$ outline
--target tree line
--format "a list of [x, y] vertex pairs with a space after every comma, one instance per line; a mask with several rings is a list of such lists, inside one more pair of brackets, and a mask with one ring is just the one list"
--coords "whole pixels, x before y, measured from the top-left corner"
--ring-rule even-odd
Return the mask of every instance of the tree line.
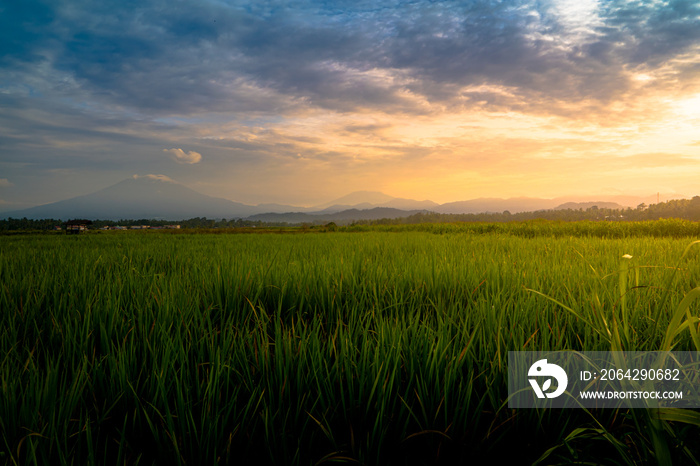
[[[217, 228], [234, 228], [270, 226], [262, 222], [242, 219], [234, 219], [230, 220], [222, 219], [209, 219], [205, 217], [194, 217], [196, 218], [186, 219], [176, 221], [168, 220], [139, 219], [131, 220], [124, 219], [115, 221], [111, 220], [93, 220], [90, 229], [99, 229], [105, 227], [124, 226], [128, 227], [135, 226], [143, 226], [156, 227], [177, 224], [184, 228], [198, 229]], [[57, 219], [41, 219], [15, 218], [9, 218], [0, 220], [0, 231], [35, 230], [53, 230], [57, 227], [64, 228], [64, 221]]]
[[695, 221], [700, 221], [700, 196], [696, 196], [691, 199], [679, 199], [651, 205], [641, 204], [635, 208], [616, 209], [602, 208], [595, 206], [585, 209], [573, 209], [543, 210], [528, 212], [511, 213], [507, 211], [496, 213], [456, 214], [444, 214], [432, 212], [419, 213], [403, 218], [374, 220], [370, 221], [358, 221], [354, 224], [407, 224], [430, 223], [475, 222], [498, 223], [503, 222], [536, 220], [571, 221], [579, 221], [583, 220], [594, 221], [637, 221], [654, 220], [674, 218]]

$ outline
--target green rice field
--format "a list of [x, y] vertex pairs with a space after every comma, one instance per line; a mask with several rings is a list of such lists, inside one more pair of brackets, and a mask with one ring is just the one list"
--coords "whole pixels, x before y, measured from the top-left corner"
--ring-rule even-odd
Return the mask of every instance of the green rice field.
[[460, 464], [697, 464], [700, 459], [700, 414], [691, 410], [512, 410], [507, 407], [507, 351], [570, 350], [699, 350], [696, 287], [700, 286], [698, 223], [661, 221], [636, 224], [574, 223], [538, 223], [342, 228], [338, 231], [222, 233], [134, 231], [0, 236], [0, 464], [216, 465], [221, 464], [363, 464], [367, 465]]

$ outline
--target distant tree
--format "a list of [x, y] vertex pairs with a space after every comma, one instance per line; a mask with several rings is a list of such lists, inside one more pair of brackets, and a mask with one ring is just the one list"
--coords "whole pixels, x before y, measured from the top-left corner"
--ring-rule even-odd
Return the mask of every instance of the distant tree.
[[688, 219], [693, 220], [700, 220], [700, 196], [694, 196], [690, 201], [688, 207]]

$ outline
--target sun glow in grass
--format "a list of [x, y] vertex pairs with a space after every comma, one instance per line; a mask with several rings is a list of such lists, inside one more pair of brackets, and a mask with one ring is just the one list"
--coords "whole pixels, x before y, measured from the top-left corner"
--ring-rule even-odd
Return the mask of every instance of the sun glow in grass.
[[[0, 454], [11, 464], [235, 464], [254, 458], [257, 464], [311, 464], [349, 459], [366, 464], [431, 464], [439, 459], [453, 462], [499, 458], [534, 462], [550, 449], [548, 459], [603, 458], [611, 454], [623, 463], [644, 463], [656, 457], [643, 430], [623, 438], [621, 432], [635, 432], [635, 419], [616, 413], [598, 412], [594, 420], [584, 412], [510, 412], [502, 407], [507, 396], [506, 359], [508, 350], [608, 350], [621, 323], [620, 343], [625, 349], [652, 350], [667, 344], [678, 350], [695, 348], [694, 318], [683, 296], [698, 284], [697, 250], [684, 251], [689, 241], [641, 235], [610, 240], [592, 237], [581, 223], [582, 235], [571, 235], [570, 225], [546, 225], [478, 226], [480, 232], [449, 225], [427, 227], [442, 235], [421, 231], [285, 235], [91, 234], [78, 237], [54, 236], [3, 237], [0, 243], [0, 387]], [[670, 458], [687, 458], [679, 445], [699, 432], [677, 429], [668, 449]], [[681, 420], [679, 413], [663, 412], [656, 416], [665, 422]], [[631, 254], [627, 269], [620, 268], [621, 255]]]

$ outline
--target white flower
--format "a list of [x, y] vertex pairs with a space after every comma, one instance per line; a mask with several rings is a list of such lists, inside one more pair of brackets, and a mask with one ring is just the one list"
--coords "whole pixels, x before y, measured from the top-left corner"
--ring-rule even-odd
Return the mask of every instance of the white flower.
[[627, 259], [632, 259], [633, 257], [632, 255], [626, 254], [622, 256], [622, 258]]

